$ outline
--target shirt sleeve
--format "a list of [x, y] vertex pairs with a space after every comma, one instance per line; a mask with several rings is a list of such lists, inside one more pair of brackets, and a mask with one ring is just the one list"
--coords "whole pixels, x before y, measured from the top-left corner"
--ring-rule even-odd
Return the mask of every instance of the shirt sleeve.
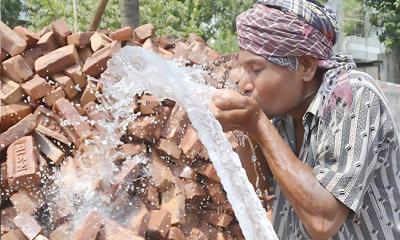
[[339, 99], [330, 110], [328, 116], [325, 120], [319, 122], [324, 126], [318, 135], [316, 140], [318, 144], [315, 156], [316, 163], [313, 169], [315, 176], [320, 183], [339, 200], [355, 212], [358, 213], [363, 203], [363, 199], [369, 184], [373, 179], [375, 170], [379, 168], [385, 160], [385, 154], [387, 155], [388, 148], [385, 140], [390, 132], [392, 131], [390, 121], [386, 121], [388, 112], [383, 110], [384, 106], [382, 99], [373, 90], [363, 86], [352, 91], [352, 95], [350, 104], [346, 104]]

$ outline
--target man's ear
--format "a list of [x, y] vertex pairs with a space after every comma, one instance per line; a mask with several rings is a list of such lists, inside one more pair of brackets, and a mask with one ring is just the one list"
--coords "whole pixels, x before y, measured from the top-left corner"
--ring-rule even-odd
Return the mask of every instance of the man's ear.
[[303, 68], [303, 80], [307, 82], [307, 81], [311, 81], [314, 77], [316, 73], [318, 65], [318, 61], [315, 57], [309, 56], [301, 56], [299, 59], [301, 64]]

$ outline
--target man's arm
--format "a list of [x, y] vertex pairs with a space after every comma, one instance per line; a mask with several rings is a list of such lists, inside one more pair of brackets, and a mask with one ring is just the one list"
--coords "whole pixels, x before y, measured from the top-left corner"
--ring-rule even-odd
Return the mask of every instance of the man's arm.
[[270, 169], [282, 191], [305, 227], [309, 234], [314, 239], [327, 239], [336, 234], [339, 229], [349, 214], [350, 209], [338, 200], [327, 190], [320, 184], [314, 175], [311, 167], [305, 164], [297, 158], [281, 137], [264, 113], [260, 113], [261, 115], [257, 124], [255, 134], [255, 138], [264, 154]]

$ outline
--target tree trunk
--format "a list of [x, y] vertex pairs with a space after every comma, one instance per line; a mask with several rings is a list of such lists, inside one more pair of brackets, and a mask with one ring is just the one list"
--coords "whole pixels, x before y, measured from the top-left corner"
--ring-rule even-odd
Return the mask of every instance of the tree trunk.
[[121, 27], [129, 26], [133, 28], [135, 28], [139, 26], [139, 0], [120, 0], [121, 23]]

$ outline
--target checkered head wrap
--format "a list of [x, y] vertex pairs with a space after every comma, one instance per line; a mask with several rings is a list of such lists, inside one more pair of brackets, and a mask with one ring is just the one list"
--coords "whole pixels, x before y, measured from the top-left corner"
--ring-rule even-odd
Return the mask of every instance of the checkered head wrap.
[[240, 48], [262, 56], [275, 63], [293, 70], [297, 69], [298, 65], [298, 57], [306, 55], [313, 56], [319, 60], [318, 65], [320, 68], [329, 69], [345, 65], [349, 68], [355, 67], [354, 63], [350, 57], [341, 55], [337, 56], [333, 56], [333, 47], [337, 40], [338, 32], [335, 14], [329, 9], [304, 0], [259, 0], [252, 8], [241, 14], [237, 17], [237, 27], [238, 39]]

